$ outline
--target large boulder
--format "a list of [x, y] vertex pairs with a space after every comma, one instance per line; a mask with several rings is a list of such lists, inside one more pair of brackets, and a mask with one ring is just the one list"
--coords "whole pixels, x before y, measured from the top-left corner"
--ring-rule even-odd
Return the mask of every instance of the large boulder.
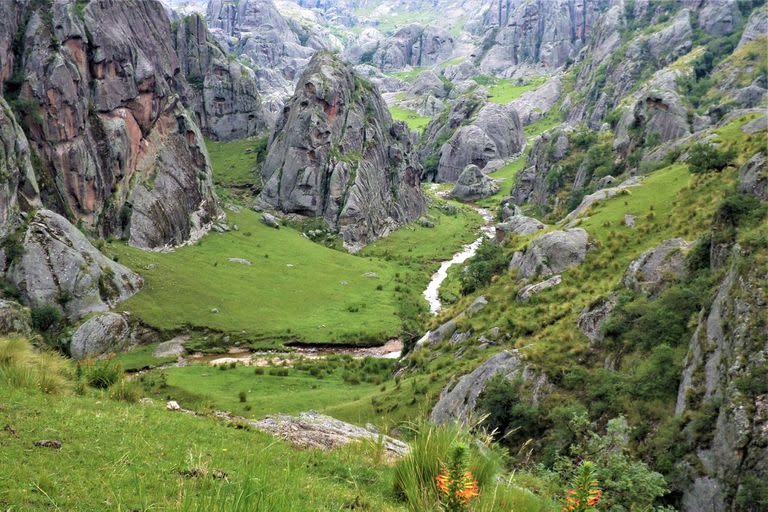
[[496, 241], [502, 241], [512, 234], [519, 235], [531, 235], [546, 228], [546, 225], [534, 218], [521, 215], [513, 215], [501, 223], [496, 224]]
[[562, 87], [562, 80], [560, 76], [556, 75], [548, 80], [541, 86], [526, 92], [508, 104], [509, 108], [513, 109], [518, 113], [521, 122], [523, 126], [536, 122], [546, 116], [560, 98]]
[[622, 284], [628, 288], [653, 298], [669, 284], [682, 278], [686, 271], [686, 256], [693, 244], [680, 238], [663, 241], [659, 246], [645, 252], [630, 263], [622, 279]]
[[524, 362], [518, 350], [499, 352], [470, 373], [463, 376], [453, 385], [449, 385], [444, 388], [430, 415], [431, 421], [440, 424], [455, 422], [466, 424], [470, 421], [475, 411], [478, 398], [489, 381], [497, 375], [502, 375], [509, 379], [521, 378], [531, 389], [531, 400], [537, 402], [548, 392], [550, 385], [546, 375], [537, 372], [529, 365]]
[[524, 148], [526, 141], [520, 120], [516, 111], [507, 106], [489, 103], [479, 111], [476, 117], [471, 124], [458, 128], [453, 135], [441, 148], [436, 180], [452, 182], [456, 181], [467, 165], [473, 164], [482, 169], [490, 162], [497, 159], [505, 159], [517, 154]]
[[752, 158], [741, 167], [739, 171], [739, 182], [738, 189], [742, 192], [753, 195], [764, 201], [768, 201], [768, 160], [764, 152], [759, 152], [752, 156]]
[[491, 178], [486, 175], [475, 165], [470, 164], [464, 169], [451, 192], [451, 196], [462, 201], [472, 201], [495, 194], [499, 190], [499, 186]]
[[528, 300], [532, 297], [548, 289], [559, 285], [562, 281], [561, 275], [555, 275], [555, 276], [540, 282], [525, 286], [519, 291], [515, 299], [520, 302], [524, 302]]
[[249, 137], [258, 134], [266, 128], [266, 122], [254, 72], [236, 60], [230, 59], [210, 33], [203, 18], [197, 14], [183, 17], [174, 27], [174, 43], [182, 71], [190, 87], [190, 99], [199, 121], [202, 132], [207, 136], [220, 140], [229, 140]]
[[128, 323], [122, 315], [114, 313], [103, 313], [89, 319], [76, 328], [72, 335], [69, 349], [71, 357], [77, 360], [93, 358], [123, 350], [130, 341], [130, 328]]
[[589, 247], [588, 233], [583, 229], [575, 228], [558, 231], [549, 232], [533, 240], [524, 253], [516, 252], [509, 265], [510, 270], [516, 270], [518, 279], [526, 279], [536, 276], [544, 277], [561, 272], [584, 261]]
[[425, 212], [425, 200], [419, 185], [421, 167], [412, 151], [410, 135], [405, 125], [393, 122], [386, 105], [375, 86], [356, 75], [352, 69], [328, 52], [317, 52], [300, 79], [293, 97], [289, 100], [270, 143], [268, 156], [262, 167], [264, 187], [259, 198], [260, 207], [324, 219], [329, 226], [339, 230], [347, 247], [354, 250], [371, 241], [387, 234], [397, 227], [417, 219]]
[[42, 4], [29, 2], [26, 27], [20, 26], [19, 33], [24, 33], [20, 99], [37, 105], [36, 114], [26, 117], [26, 132], [48, 177], [42, 195], [43, 204], [96, 231], [101, 235], [127, 238], [134, 246], [153, 248], [183, 243], [219, 213], [212, 183], [210, 165], [204, 142], [195, 120], [182, 103], [183, 88], [169, 19], [160, 2], [133, 0], [108, 0], [82, 3], [69, 1]]
[[7, 277], [18, 289], [25, 304], [35, 308], [45, 305], [59, 305], [70, 321], [76, 321], [89, 313], [104, 311], [137, 292], [142, 285], [142, 279], [129, 269], [107, 258], [92, 245], [81, 232], [59, 214], [46, 210], [39, 210], [29, 222], [23, 243], [24, 253], [10, 265]]
[[584, 197], [579, 205], [566, 216], [561, 222], [565, 224], [569, 225], [575, 221], [590, 208], [597, 203], [611, 198], [620, 193], [624, 192], [629, 188], [638, 186], [642, 183], [639, 177], [631, 177], [615, 187], [611, 187], [599, 190]]

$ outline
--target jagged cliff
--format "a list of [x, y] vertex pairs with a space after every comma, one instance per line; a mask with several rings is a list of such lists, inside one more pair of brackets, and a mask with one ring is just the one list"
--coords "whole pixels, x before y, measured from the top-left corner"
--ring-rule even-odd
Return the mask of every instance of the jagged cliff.
[[419, 187], [420, 166], [412, 152], [410, 135], [403, 124], [394, 123], [376, 88], [355, 74], [353, 70], [329, 53], [319, 52], [313, 58], [298, 83], [295, 94], [288, 102], [270, 143], [268, 156], [262, 168], [264, 187], [259, 199], [263, 207], [313, 217], [321, 217], [331, 226], [339, 230], [347, 246], [352, 249], [385, 235], [398, 226], [417, 219], [425, 211], [425, 202]]
[[33, 150], [35, 170], [44, 204], [101, 235], [123, 237], [136, 246], [150, 248], [182, 243], [219, 214], [211, 183], [210, 168], [202, 136], [192, 115], [181, 102], [179, 67], [168, 17], [159, 2], [104, 1], [96, 2], [4, 2], [4, 11], [18, 23], [3, 27], [1, 47], [12, 49], [1, 61], [12, 62], [12, 74], [5, 79], [4, 96], [17, 111]]

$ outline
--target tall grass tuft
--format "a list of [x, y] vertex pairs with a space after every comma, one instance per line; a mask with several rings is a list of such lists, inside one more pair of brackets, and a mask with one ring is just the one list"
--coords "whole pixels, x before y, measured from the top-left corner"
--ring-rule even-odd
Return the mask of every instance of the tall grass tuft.
[[405, 501], [409, 509], [415, 512], [439, 511], [439, 503], [436, 479], [443, 465], [448, 463], [453, 446], [461, 442], [470, 447], [466, 466], [477, 482], [481, 494], [493, 490], [496, 478], [501, 472], [503, 460], [502, 451], [488, 441], [476, 438], [465, 428], [454, 424], [444, 425], [425, 424], [418, 428], [415, 437], [410, 443], [411, 451], [396, 464], [394, 471], [395, 493]]
[[62, 356], [50, 351], [35, 352], [31, 344], [23, 338], [0, 338], [0, 383], [11, 388], [37, 390], [51, 394], [61, 393], [68, 390], [70, 386], [69, 376], [71, 371], [69, 364]]

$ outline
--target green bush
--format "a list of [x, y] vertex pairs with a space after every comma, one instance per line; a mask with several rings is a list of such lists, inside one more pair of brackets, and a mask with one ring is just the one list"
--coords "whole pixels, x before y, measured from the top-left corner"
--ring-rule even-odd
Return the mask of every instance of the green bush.
[[475, 256], [469, 260], [464, 272], [460, 275], [461, 289], [461, 293], [465, 295], [469, 294], [482, 287], [490, 283], [493, 276], [502, 272], [507, 267], [507, 259], [501, 246], [488, 240], [484, 240], [480, 246]]
[[107, 389], [120, 381], [122, 374], [121, 366], [109, 360], [103, 360], [90, 363], [88, 366], [85, 373], [86, 380], [89, 386], [99, 389]]
[[692, 173], [698, 174], [712, 172], [719, 172], [732, 163], [737, 155], [736, 149], [721, 150], [710, 144], [706, 143], [696, 143], [691, 148], [688, 161], [689, 169]]
[[523, 382], [520, 378], [512, 381], [500, 374], [487, 383], [477, 400], [477, 409], [488, 415], [482, 423], [489, 431], [496, 432], [498, 437], [503, 440], [503, 443], [513, 447], [521, 446], [527, 441], [540, 435], [543, 430], [542, 414], [539, 408], [528, 399], [528, 395], [523, 388]]
[[46, 332], [59, 325], [63, 321], [63, 316], [59, 308], [50, 304], [46, 304], [39, 307], [33, 308], [31, 311], [31, 316], [32, 326], [37, 330], [41, 332]]

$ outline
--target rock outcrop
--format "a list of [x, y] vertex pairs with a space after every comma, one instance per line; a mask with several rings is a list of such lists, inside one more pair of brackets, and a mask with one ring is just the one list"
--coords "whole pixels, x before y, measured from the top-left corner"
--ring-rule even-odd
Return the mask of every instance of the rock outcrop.
[[642, 183], [639, 177], [631, 177], [615, 187], [611, 187], [599, 190], [584, 197], [579, 205], [566, 216], [561, 222], [568, 225], [576, 220], [592, 206], [601, 201], [609, 199], [623, 192], [632, 187], [638, 186]]
[[182, 243], [219, 213], [210, 177], [210, 167], [203, 140], [195, 121], [181, 102], [177, 72], [179, 68], [169, 20], [161, 4], [155, 1], [119, 0], [80, 3], [70, 0], [44, 6], [28, 5], [27, 24], [17, 28], [25, 34], [23, 46], [13, 58], [22, 79], [17, 86], [21, 101], [36, 105], [34, 114], [26, 115], [22, 122], [31, 146], [41, 162], [37, 177], [44, 205], [106, 236], [124, 237], [136, 246], [150, 248]]
[[529, 300], [531, 297], [540, 293], [547, 289], [557, 286], [563, 281], [560, 275], [555, 275], [555, 276], [540, 282], [526, 286], [519, 291], [516, 297], [516, 300], [522, 302]]
[[390, 457], [399, 457], [408, 453], [408, 445], [394, 438], [314, 412], [306, 412], [296, 416], [281, 415], [269, 416], [261, 420], [248, 422], [251, 426], [258, 430], [280, 437], [298, 448], [309, 448], [325, 450], [336, 448], [352, 442], [368, 441], [381, 442], [386, 453]]
[[693, 244], [679, 238], [662, 241], [660, 245], [642, 254], [630, 263], [622, 279], [622, 283], [625, 287], [653, 298], [668, 285], [682, 278], [686, 271], [686, 256]]
[[539, 120], [545, 117], [554, 106], [560, 97], [562, 88], [562, 81], [560, 76], [556, 75], [548, 80], [541, 86], [526, 92], [508, 104], [508, 108], [515, 110], [518, 114], [522, 125], [526, 126]]
[[738, 46], [739, 48], [752, 41], [761, 37], [765, 37], [768, 32], [768, 9], [764, 8], [760, 9], [757, 9], [752, 13], [747, 22], [742, 33]]
[[481, 109], [474, 120], [468, 125], [459, 127], [448, 141], [441, 147], [437, 176], [438, 181], [455, 182], [468, 164], [473, 164], [482, 170], [492, 160], [508, 158], [519, 153], [524, 148], [526, 141], [520, 120], [515, 110], [506, 106], [490, 103]]
[[[454, 39], [448, 31], [438, 27], [413, 23], [402, 28], [389, 38], [383, 38], [377, 41], [376, 48], [372, 55], [368, 53], [352, 52], [346, 55], [360, 54], [360, 61], [351, 61], [354, 65], [365, 61], [386, 72], [399, 71], [407, 67], [429, 67], [450, 58], [454, 49]], [[363, 41], [370, 48], [369, 37]]]
[[104, 311], [137, 292], [142, 284], [141, 278], [130, 270], [104, 256], [73, 225], [56, 213], [46, 210], [39, 210], [30, 221], [23, 241], [24, 253], [11, 264], [6, 278], [17, 287], [24, 303], [32, 307], [47, 305], [58, 305], [70, 321], [76, 321], [89, 313]]
[[603, 323], [609, 318], [617, 304], [618, 298], [614, 293], [605, 298], [601, 298], [584, 308], [579, 317], [577, 322], [577, 326], [586, 337], [593, 343], [603, 340], [604, 336], [602, 329]]
[[547, 204], [553, 191], [551, 185], [547, 182], [546, 177], [554, 166], [568, 154], [570, 148], [569, 135], [568, 131], [553, 130], [552, 132], [545, 132], [538, 138], [532, 147], [526, 162], [526, 167], [516, 175], [514, 187], [511, 192], [511, 202], [517, 205], [522, 205], [526, 203], [532, 203], [540, 205]]
[[713, 301], [700, 314], [698, 325], [691, 339], [677, 398], [676, 414], [689, 418], [697, 416], [706, 422], [706, 436], [695, 437], [688, 426], [689, 439], [693, 439], [693, 460], [680, 462], [692, 479], [692, 484], [684, 491], [681, 509], [686, 512], [713, 512], [732, 509], [742, 493], [749, 492], [745, 488], [748, 479], [764, 483], [768, 477], [768, 397], [764, 392], [764, 377], [768, 368], [768, 325], [766, 311], [766, 280], [758, 265], [745, 261], [736, 247], [731, 266], [718, 288]]
[[124, 316], [114, 313], [103, 313], [90, 318], [76, 328], [71, 337], [69, 349], [71, 357], [77, 360], [93, 358], [123, 350], [130, 341], [130, 327]]
[[742, 192], [750, 194], [764, 201], [768, 201], [768, 160], [765, 153], [759, 152], [752, 156], [752, 158], [741, 167], [739, 171], [739, 182], [738, 189]]
[[514, 215], [507, 218], [504, 222], [496, 224], [496, 241], [503, 241], [509, 234], [522, 235], [528, 235], [533, 234], [546, 228], [546, 225], [534, 218], [521, 215]]
[[499, 190], [499, 186], [489, 177], [482, 172], [476, 165], [470, 164], [462, 172], [450, 194], [452, 197], [462, 201], [472, 201], [495, 194]]
[[206, 136], [219, 140], [229, 140], [254, 136], [266, 129], [266, 120], [262, 107], [255, 74], [251, 69], [228, 57], [209, 32], [203, 18], [196, 13], [182, 18], [174, 27], [174, 43], [180, 66], [190, 87], [190, 104], [198, 117], [200, 128]]
[[549, 232], [533, 240], [524, 253], [515, 252], [509, 265], [509, 270], [517, 270], [517, 279], [526, 279], [536, 276], [544, 277], [561, 272], [584, 261], [589, 247], [588, 233], [580, 228]]
[[324, 219], [329, 226], [339, 230], [347, 247], [354, 250], [404, 224], [418, 219], [425, 212], [425, 201], [419, 187], [421, 167], [413, 155], [409, 132], [403, 123], [394, 123], [376, 87], [354, 74], [353, 70], [328, 52], [317, 52], [299, 81], [294, 95], [289, 101], [270, 143], [269, 154], [262, 168], [264, 187], [258, 199], [263, 208]]
[[430, 415], [431, 421], [440, 424], [455, 422], [466, 424], [470, 422], [475, 411], [477, 400], [488, 382], [497, 375], [502, 375], [509, 379], [522, 378], [526, 385], [530, 388], [531, 400], [535, 403], [548, 393], [551, 386], [545, 374], [538, 373], [529, 365], [525, 363], [518, 351], [503, 351], [496, 354], [470, 373], [459, 378], [455, 385], [449, 385], [444, 388]]

